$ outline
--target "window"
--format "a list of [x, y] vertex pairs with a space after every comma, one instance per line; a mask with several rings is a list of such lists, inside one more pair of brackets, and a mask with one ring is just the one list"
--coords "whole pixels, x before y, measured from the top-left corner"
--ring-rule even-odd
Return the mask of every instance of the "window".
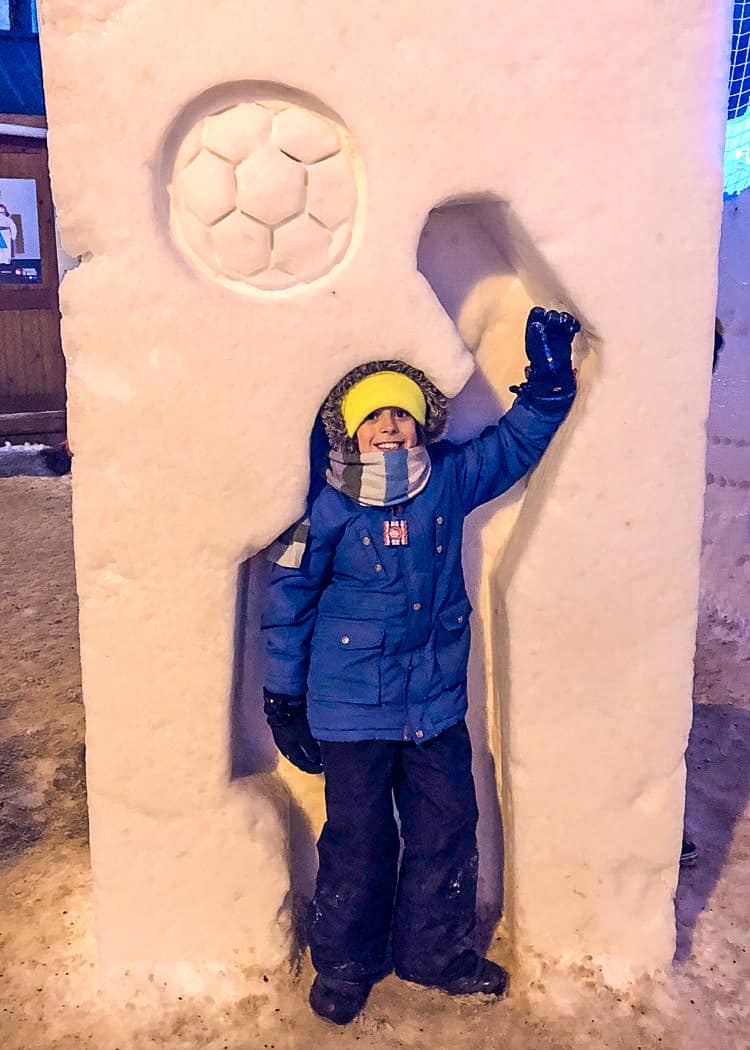
[[36, 6], [36, 0], [0, 0], [0, 31], [11, 32], [18, 34], [38, 34], [38, 18]]
[[36, 6], [36, 0], [0, 0], [0, 114], [13, 115], [41, 115], [45, 114]]

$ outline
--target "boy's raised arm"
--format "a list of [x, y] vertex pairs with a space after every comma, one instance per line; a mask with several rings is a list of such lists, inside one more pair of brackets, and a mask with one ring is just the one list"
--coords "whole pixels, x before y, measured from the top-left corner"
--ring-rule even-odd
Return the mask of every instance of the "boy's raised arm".
[[537, 464], [566, 415], [575, 396], [576, 381], [572, 363], [572, 340], [580, 328], [579, 322], [569, 314], [536, 307], [530, 313], [526, 324], [525, 345], [529, 364], [525, 370], [525, 382], [510, 389], [518, 395], [514, 404], [496, 425], [487, 428], [476, 438], [458, 447], [456, 451], [459, 488], [466, 513], [503, 493]]

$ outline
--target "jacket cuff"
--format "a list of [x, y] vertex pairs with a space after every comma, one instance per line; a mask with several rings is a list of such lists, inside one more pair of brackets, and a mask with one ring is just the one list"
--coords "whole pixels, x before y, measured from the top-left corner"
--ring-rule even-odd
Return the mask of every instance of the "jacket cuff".
[[519, 386], [514, 386], [509, 389], [517, 395], [514, 405], [519, 405], [528, 410], [546, 422], [559, 423], [565, 418], [576, 396], [576, 389], [565, 393], [543, 396], [530, 392], [528, 383], [524, 383]]
[[263, 709], [270, 727], [274, 727], [285, 724], [300, 714], [306, 712], [306, 697], [302, 695], [289, 695], [275, 692], [264, 687], [263, 692], [264, 700]]

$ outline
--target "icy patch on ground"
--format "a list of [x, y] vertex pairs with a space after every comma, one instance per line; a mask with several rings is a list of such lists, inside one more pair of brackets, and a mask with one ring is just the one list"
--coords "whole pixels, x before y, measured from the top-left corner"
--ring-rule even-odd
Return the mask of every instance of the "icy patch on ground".
[[53, 472], [48, 467], [40, 454], [42, 450], [48, 447], [42, 444], [26, 443], [22, 445], [14, 445], [6, 441], [0, 448], [0, 478], [8, 478], [18, 476], [53, 476]]

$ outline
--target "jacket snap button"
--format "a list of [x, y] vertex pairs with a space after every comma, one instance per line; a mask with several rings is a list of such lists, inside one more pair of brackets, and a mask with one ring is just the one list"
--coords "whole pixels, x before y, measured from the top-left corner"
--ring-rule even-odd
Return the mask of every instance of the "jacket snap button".
[[413, 611], [417, 612], [420, 611], [421, 607], [421, 603], [417, 602], [415, 602], [412, 607]]
[[379, 562], [375, 567], [375, 571], [379, 573], [380, 572], [382, 572], [382, 566]]
[[457, 621], [458, 623], [462, 623], [464, 619], [465, 618], [461, 615], [457, 617]]
[[436, 520], [438, 525], [442, 525], [444, 520], [442, 516], [438, 516]]
[[362, 541], [363, 545], [366, 546], [370, 545], [371, 541], [369, 537], [364, 537]]
[[422, 739], [424, 735], [424, 734], [422, 730], [417, 730], [415, 734], [418, 739]]
[[442, 545], [438, 545], [436, 548], [436, 552], [439, 554], [442, 553], [443, 548]]
[[341, 642], [345, 645], [349, 644], [350, 640], [350, 636], [345, 635], [341, 637]]

